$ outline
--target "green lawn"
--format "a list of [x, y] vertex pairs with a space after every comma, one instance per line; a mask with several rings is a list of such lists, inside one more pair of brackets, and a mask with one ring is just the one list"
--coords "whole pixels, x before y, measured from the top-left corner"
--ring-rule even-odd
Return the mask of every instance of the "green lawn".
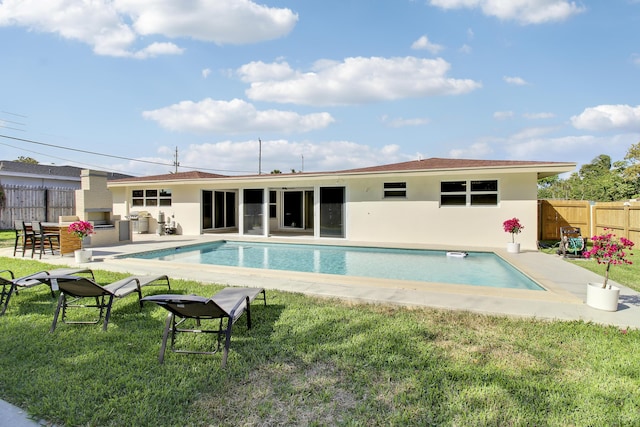
[[[36, 416], [60, 425], [114, 426], [301, 425], [389, 426], [394, 425], [517, 426], [542, 425], [549, 426], [640, 425], [640, 332], [579, 322], [552, 322], [506, 318], [435, 309], [356, 304], [267, 290], [268, 306], [253, 305], [254, 328], [247, 330], [245, 317], [236, 324], [227, 370], [220, 370], [220, 356], [167, 354], [163, 366], [157, 360], [166, 311], [152, 304], [139, 311], [135, 296], [116, 301], [108, 331], [102, 332], [100, 325], [59, 325], [54, 334], [48, 332], [56, 305], [44, 285], [20, 292], [0, 321], [0, 396]], [[173, 292], [210, 295], [222, 287], [175, 279], [172, 283]], [[20, 275], [47, 267], [36, 261], [0, 257], [0, 264]], [[123, 276], [98, 270], [97, 281], [106, 283]]]
[[15, 238], [15, 232], [12, 230], [0, 230], [0, 248], [5, 247], [12, 247], [14, 246]]

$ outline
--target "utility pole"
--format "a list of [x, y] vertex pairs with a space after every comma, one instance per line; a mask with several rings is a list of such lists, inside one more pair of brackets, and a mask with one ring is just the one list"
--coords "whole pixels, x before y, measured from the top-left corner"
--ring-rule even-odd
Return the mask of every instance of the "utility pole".
[[261, 175], [261, 166], [262, 148], [262, 143], [260, 137], [259, 139], [259, 167], [258, 174]]
[[178, 159], [178, 148], [176, 145], [174, 160], [175, 171], [174, 173], [178, 174], [178, 168], [179, 164]]
[[301, 158], [301, 168], [300, 172], [304, 172], [304, 156], [302, 153]]

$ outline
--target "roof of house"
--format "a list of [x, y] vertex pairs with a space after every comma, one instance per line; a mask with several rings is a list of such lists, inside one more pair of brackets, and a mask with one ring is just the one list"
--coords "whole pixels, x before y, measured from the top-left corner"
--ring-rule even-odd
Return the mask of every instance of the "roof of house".
[[[207, 179], [217, 178], [224, 179], [260, 179], [327, 175], [344, 174], [374, 174], [399, 172], [478, 169], [489, 168], [532, 168], [536, 169], [551, 168], [547, 173], [539, 173], [540, 177], [552, 175], [567, 171], [575, 167], [575, 163], [567, 162], [496, 160], [453, 159], [449, 158], [429, 158], [398, 163], [336, 171], [324, 172], [301, 172], [277, 174], [269, 174], [238, 176], [231, 176], [207, 173], [196, 171], [140, 177], [133, 177], [110, 181], [110, 183], [121, 183], [159, 181], [173, 181]], [[558, 168], [565, 169], [558, 172]]]
[[[30, 175], [49, 176], [61, 178], [80, 179], [81, 171], [87, 168], [82, 168], [71, 166], [62, 166], [38, 164], [29, 163], [16, 161], [0, 160], [0, 174], [7, 174], [6, 172], [24, 175]], [[112, 172], [107, 172], [107, 179], [118, 179], [132, 177], [130, 175]]]
[[397, 163], [339, 171], [343, 173], [369, 172], [373, 173], [378, 172], [390, 172], [409, 171], [432, 170], [459, 169], [472, 169], [481, 168], [504, 167], [539, 166], [558, 165], [566, 165], [567, 162], [518, 161], [510, 160], [481, 160], [465, 159], [443, 158], [430, 158]]
[[132, 177], [115, 180], [113, 181], [118, 182], [154, 181], [180, 180], [209, 179], [214, 178], [225, 178], [229, 176], [216, 174], [197, 171], [190, 171], [188, 172], [182, 172], [158, 175], [147, 176], [139, 177]]

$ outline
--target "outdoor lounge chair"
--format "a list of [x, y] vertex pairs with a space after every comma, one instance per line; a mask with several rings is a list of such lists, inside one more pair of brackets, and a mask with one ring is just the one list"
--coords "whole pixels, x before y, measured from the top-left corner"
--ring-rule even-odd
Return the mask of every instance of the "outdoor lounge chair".
[[[156, 276], [131, 276], [104, 286], [102, 286], [91, 279], [77, 276], [69, 276], [59, 277], [55, 280], [60, 290], [60, 294], [50, 332], [54, 332], [62, 310], [62, 322], [68, 324], [97, 324], [104, 317], [102, 329], [106, 331], [110, 318], [112, 306], [115, 298], [122, 298], [137, 292], [140, 306], [142, 309], [142, 287], [153, 285], [166, 285], [170, 290], [170, 284], [168, 276], [164, 275]], [[65, 320], [68, 308], [96, 308], [100, 311], [97, 320], [81, 321], [75, 321]], [[85, 298], [91, 298], [95, 299], [95, 304], [79, 304]]]
[[[155, 295], [146, 297], [141, 300], [156, 303], [169, 311], [163, 335], [159, 356], [159, 362], [163, 363], [168, 339], [171, 335], [170, 350], [177, 353], [204, 354], [214, 354], [220, 350], [222, 338], [225, 339], [222, 360], [222, 369], [226, 366], [231, 339], [233, 325], [242, 315], [246, 310], [247, 316], [247, 327], [251, 329], [251, 320], [250, 303], [261, 293], [266, 307], [266, 296], [264, 288], [225, 288], [209, 298], [193, 295]], [[175, 349], [176, 334], [181, 332], [204, 333], [217, 333], [217, 348], [212, 351], [202, 351]], [[212, 320], [219, 319], [218, 329], [200, 329], [201, 320]], [[197, 329], [188, 329], [179, 327], [189, 319], [195, 320]]]
[[560, 227], [560, 233], [561, 239], [559, 243], [559, 248], [556, 254], [563, 255], [565, 257], [581, 258], [586, 246], [586, 242], [581, 233], [580, 228], [576, 227]]
[[14, 278], [13, 273], [8, 270], [4, 270], [4, 272], [9, 272], [11, 277], [10, 279], [0, 277], [0, 286], [2, 287], [0, 293], [0, 315], [4, 314], [8, 306], [11, 297], [14, 293], [18, 295], [19, 289], [27, 289], [39, 285], [46, 284], [50, 286], [52, 298], [55, 298], [55, 293], [57, 286], [56, 278], [63, 276], [68, 276], [82, 274], [88, 275], [93, 279], [94, 277], [91, 269], [81, 268], [62, 268], [48, 271], [42, 271], [18, 278]]

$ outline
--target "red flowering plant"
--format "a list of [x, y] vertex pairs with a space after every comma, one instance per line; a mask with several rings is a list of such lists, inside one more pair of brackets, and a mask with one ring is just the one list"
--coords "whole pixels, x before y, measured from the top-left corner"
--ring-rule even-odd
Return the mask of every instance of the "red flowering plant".
[[616, 240], [616, 235], [610, 232], [605, 228], [602, 234], [591, 237], [593, 244], [592, 250], [584, 252], [584, 257], [589, 258], [594, 257], [599, 264], [606, 264], [605, 276], [602, 288], [606, 288], [609, 277], [609, 272], [611, 265], [622, 264], [633, 264], [626, 257], [633, 254], [627, 251], [633, 249], [634, 243], [623, 236]]
[[505, 232], [511, 233], [512, 237], [512, 243], [516, 242], [515, 241], [515, 234], [519, 234], [524, 228], [524, 226], [520, 223], [518, 218], [513, 218], [503, 222], [503, 227]]
[[93, 226], [90, 222], [84, 221], [76, 221], [69, 225], [68, 232], [76, 235], [80, 239], [81, 243], [81, 248], [83, 248], [83, 242], [84, 238], [90, 235], [95, 233]]

